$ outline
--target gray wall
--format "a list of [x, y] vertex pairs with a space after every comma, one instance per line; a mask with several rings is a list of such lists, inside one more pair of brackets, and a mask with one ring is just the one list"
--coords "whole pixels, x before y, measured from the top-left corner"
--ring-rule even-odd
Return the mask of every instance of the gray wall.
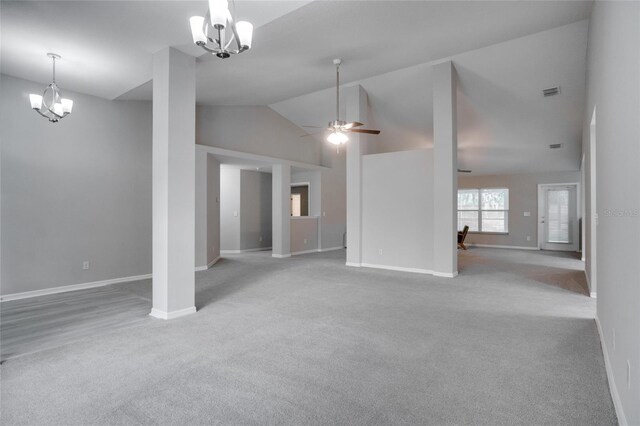
[[207, 155], [207, 265], [220, 256], [220, 166], [219, 162], [213, 155]]
[[220, 173], [220, 247], [223, 251], [227, 250], [236, 251], [240, 250], [240, 205], [241, 183], [241, 173], [240, 169], [226, 167], [222, 166]]
[[362, 181], [362, 264], [419, 269], [430, 271], [432, 267], [433, 251], [433, 150], [416, 150], [363, 156]]
[[196, 192], [195, 203], [196, 210], [195, 215], [195, 267], [201, 267], [207, 266], [219, 256], [220, 246], [219, 242], [220, 234], [220, 163], [214, 156], [196, 149], [196, 177], [195, 188]]
[[[1, 271], [2, 295], [151, 273], [151, 183], [152, 111], [150, 102], [110, 101], [91, 96], [65, 91], [65, 96], [74, 100], [73, 114], [54, 125], [30, 110], [28, 94], [42, 92], [43, 84], [0, 75], [1, 189], [1, 244], [2, 260]], [[83, 261], [90, 261], [90, 270], [82, 270]]]
[[301, 139], [300, 135], [305, 134], [302, 130], [268, 107], [264, 106], [198, 106], [196, 113], [196, 140], [198, 144], [206, 145], [307, 163], [320, 164], [321, 154], [319, 142], [312, 138]]
[[[563, 172], [532, 174], [475, 176], [463, 174], [459, 174], [458, 181], [458, 188], [462, 189], [469, 188], [509, 188], [509, 210], [508, 221], [509, 231], [508, 235], [471, 233], [467, 235], [465, 242], [471, 244], [480, 244], [525, 247], [537, 247], [538, 233], [537, 229], [538, 219], [538, 184], [563, 183], [580, 183], [580, 171]], [[525, 217], [523, 212], [530, 212], [531, 216]], [[527, 236], [532, 238], [527, 242]]]
[[[638, 242], [640, 235], [640, 171], [638, 167], [640, 154], [640, 2], [594, 2], [589, 32], [587, 91], [588, 99], [583, 128], [586, 175], [586, 181], [590, 180], [591, 169], [590, 164], [589, 130], [592, 112], [596, 109], [596, 172], [598, 226], [596, 242], [597, 278], [597, 314], [604, 337], [603, 345], [608, 353], [614, 381], [610, 385], [618, 396], [628, 424], [640, 425], [640, 246]], [[630, 388], [627, 383], [627, 361], [630, 365], [631, 377]], [[591, 234], [587, 232], [587, 259], [589, 258]]]
[[222, 251], [237, 251], [271, 247], [272, 241], [272, 183], [271, 174], [267, 173], [222, 166], [220, 176], [220, 246]]
[[[331, 170], [321, 172], [321, 222], [320, 226], [321, 232], [321, 249], [329, 249], [344, 246], [343, 242], [343, 238], [346, 231], [346, 149], [343, 147], [338, 153], [333, 145], [323, 144], [323, 164], [331, 168]], [[312, 212], [314, 208], [312, 204]]]
[[240, 218], [240, 249], [243, 250], [271, 247], [272, 241], [272, 178], [270, 173], [261, 172], [246, 170], [241, 171]]
[[318, 249], [318, 217], [292, 217], [291, 222], [291, 230], [290, 237], [291, 241], [290, 246], [291, 253], [298, 253]]

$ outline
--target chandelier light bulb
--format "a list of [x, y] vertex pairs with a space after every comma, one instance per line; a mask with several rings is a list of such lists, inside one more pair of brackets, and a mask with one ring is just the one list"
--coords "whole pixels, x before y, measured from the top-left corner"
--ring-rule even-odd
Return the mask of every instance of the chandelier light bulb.
[[73, 101], [69, 99], [63, 98], [61, 100], [62, 109], [63, 113], [71, 113], [72, 111], [73, 105]]
[[246, 21], [240, 21], [236, 23], [236, 28], [240, 44], [248, 49], [251, 47], [253, 30], [253, 25]]
[[34, 94], [30, 94], [29, 96], [30, 98], [31, 108], [37, 110], [41, 109], [42, 105], [42, 96], [40, 95]]
[[195, 43], [193, 44], [206, 43], [206, 36], [203, 31], [204, 23], [204, 17], [200, 16], [192, 16], [190, 19], [190, 23], [193, 41]]
[[211, 22], [212, 26], [217, 29], [222, 29], [226, 28], [227, 19], [229, 15], [228, 4], [228, 0], [209, 0], [209, 7]]

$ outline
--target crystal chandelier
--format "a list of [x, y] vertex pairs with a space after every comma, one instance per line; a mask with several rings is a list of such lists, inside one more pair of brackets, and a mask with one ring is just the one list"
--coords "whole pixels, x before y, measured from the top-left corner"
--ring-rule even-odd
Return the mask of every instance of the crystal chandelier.
[[[209, 9], [205, 17], [199, 16], [194, 16], [190, 18], [190, 23], [193, 41], [197, 45], [220, 58], [228, 58], [233, 54], [241, 53], [251, 48], [253, 29], [253, 25], [246, 21], [235, 22], [229, 10], [227, 0], [209, 0]], [[230, 33], [230, 37], [226, 36]]]
[[53, 60], [53, 78], [51, 83], [46, 87], [42, 95], [32, 94], [29, 95], [32, 110], [33, 109], [42, 116], [48, 119], [51, 123], [55, 123], [70, 114], [72, 110], [73, 104], [72, 100], [61, 97], [61, 93], [56, 83], [55, 68], [55, 63], [56, 59], [61, 59], [60, 55], [53, 53], [47, 53], [47, 56]]

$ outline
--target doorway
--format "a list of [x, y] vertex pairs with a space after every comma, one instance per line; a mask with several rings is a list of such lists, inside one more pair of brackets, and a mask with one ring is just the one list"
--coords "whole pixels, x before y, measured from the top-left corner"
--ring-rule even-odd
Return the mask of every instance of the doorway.
[[568, 251], [578, 251], [579, 246], [578, 215], [578, 183], [569, 183], [567, 184], [551, 184], [539, 185], [538, 189], [539, 207], [539, 216], [538, 234], [539, 248], [543, 250]]

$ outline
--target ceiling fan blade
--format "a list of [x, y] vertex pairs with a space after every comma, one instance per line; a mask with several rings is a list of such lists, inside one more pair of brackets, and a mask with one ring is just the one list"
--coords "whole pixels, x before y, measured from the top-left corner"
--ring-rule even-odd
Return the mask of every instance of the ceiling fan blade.
[[362, 126], [365, 124], [358, 122], [352, 122], [348, 123], [341, 127], [345, 130], [348, 130], [353, 128]]
[[469, 173], [473, 172], [471, 170], [463, 169], [457, 169], [457, 172], [462, 173]]
[[380, 130], [361, 129], [349, 129], [348, 132], [357, 133], [361, 133], [377, 135], [380, 134]]
[[311, 128], [323, 129], [325, 127], [316, 126], [312, 126], [304, 125], [300, 127]]

